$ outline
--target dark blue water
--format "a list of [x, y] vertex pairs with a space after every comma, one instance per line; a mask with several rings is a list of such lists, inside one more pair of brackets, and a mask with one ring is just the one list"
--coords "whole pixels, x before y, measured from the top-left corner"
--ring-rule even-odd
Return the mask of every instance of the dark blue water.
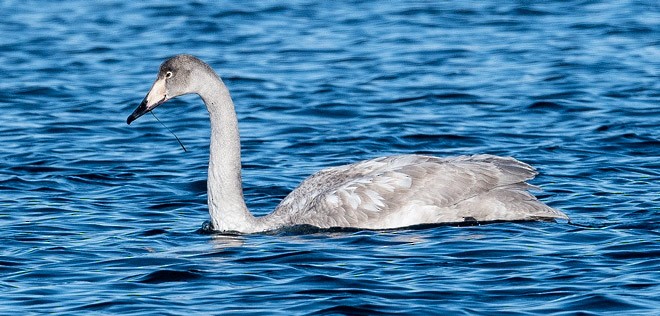
[[[441, 314], [660, 314], [660, 276], [660, 6], [657, 1], [564, 1], [553, 4], [490, 1], [468, 2], [341, 2], [289, 1], [254, 4], [181, 1], [175, 4], [147, 1], [88, 1], [3, 1], [0, 9], [0, 314], [83, 313], [120, 314]], [[190, 152], [182, 152], [172, 135], [149, 115], [129, 127], [124, 122], [151, 86], [160, 62], [177, 53], [193, 53], [211, 64], [223, 77], [235, 99], [242, 132], [245, 197], [254, 214], [266, 214], [304, 178], [320, 168], [388, 154], [419, 153], [443, 156], [482, 153], [514, 156], [537, 167], [541, 173], [532, 183], [545, 188], [537, 196], [572, 217], [572, 223], [503, 223], [468, 227], [436, 226], [388, 231], [315, 231], [233, 236], [198, 233], [208, 216], [205, 185], [209, 130], [208, 116], [199, 98], [191, 95], [165, 104], [155, 112], [182, 140]]]

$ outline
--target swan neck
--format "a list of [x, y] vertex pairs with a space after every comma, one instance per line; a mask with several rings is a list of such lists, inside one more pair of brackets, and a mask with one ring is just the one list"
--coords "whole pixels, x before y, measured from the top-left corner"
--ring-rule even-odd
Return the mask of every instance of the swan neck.
[[206, 105], [210, 116], [211, 133], [207, 188], [208, 196], [208, 204], [211, 221], [215, 230], [224, 231], [251, 232], [255, 230], [256, 220], [249, 211], [244, 200], [241, 175], [241, 153], [240, 140], [237, 117], [231, 97], [228, 90], [219, 77], [213, 74], [198, 93]]

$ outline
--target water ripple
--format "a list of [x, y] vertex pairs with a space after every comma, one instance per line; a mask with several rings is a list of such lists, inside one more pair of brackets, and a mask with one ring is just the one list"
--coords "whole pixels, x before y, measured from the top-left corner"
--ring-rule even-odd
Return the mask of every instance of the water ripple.
[[[660, 250], [659, 146], [658, 5], [649, 1], [572, 1], [539, 3], [461, 2], [437, 4], [408, 1], [388, 3], [361, 1], [316, 2], [307, 0], [221, 4], [193, 1], [165, 4], [149, 0], [137, 2], [2, 2], [0, 106], [2, 115], [0, 157], [0, 225], [1, 313], [62, 314], [377, 314], [658, 314]], [[321, 168], [382, 155], [414, 152], [439, 156], [481, 153], [514, 156], [535, 166], [541, 173], [532, 183], [545, 189], [536, 196], [570, 215], [571, 223], [506, 223], [456, 226], [430, 225], [382, 232], [296, 227], [260, 235], [226, 235], [205, 231], [209, 122], [200, 100], [193, 95], [169, 102], [155, 112], [182, 140], [190, 152], [183, 153], [171, 135], [149, 116], [129, 127], [124, 119], [143, 98], [162, 59], [181, 52], [196, 54], [217, 69], [232, 92], [241, 124], [245, 196], [256, 215], [266, 214], [305, 177]]]

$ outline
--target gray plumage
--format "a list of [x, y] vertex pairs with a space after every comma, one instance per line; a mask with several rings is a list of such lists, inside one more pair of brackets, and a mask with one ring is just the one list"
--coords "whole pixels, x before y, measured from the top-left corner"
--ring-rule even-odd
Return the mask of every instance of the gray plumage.
[[305, 180], [281, 202], [271, 214], [256, 218], [248, 211], [243, 198], [240, 168], [240, 143], [236, 115], [233, 102], [226, 87], [212, 69], [202, 61], [190, 55], [177, 55], [162, 64], [156, 81], [142, 103], [128, 119], [129, 123], [171, 98], [188, 93], [196, 93], [204, 100], [211, 118], [211, 138], [208, 180], [208, 201], [212, 224], [215, 230], [250, 233], [277, 229], [288, 226], [306, 224], [322, 228], [339, 227], [350, 227], [370, 229], [388, 229], [421, 224], [442, 223], [532, 220], [569, 219], [565, 214], [538, 201], [528, 190], [534, 188], [526, 182], [537, 174], [534, 168], [513, 158], [488, 155], [462, 156], [447, 158], [418, 155], [388, 156], [321, 170]]
[[325, 228], [330, 227], [356, 227], [374, 229], [394, 228], [425, 223], [476, 221], [497, 221], [534, 220], [558, 218], [568, 219], [564, 214], [543, 204], [526, 190], [534, 187], [524, 182], [535, 177], [536, 172], [531, 166], [509, 157], [500, 157], [489, 155], [463, 156], [448, 158], [414, 155], [404, 155], [378, 158], [348, 165], [330, 168], [318, 172], [307, 179], [284, 199], [270, 216], [285, 218], [284, 222], [291, 224], [307, 224]]

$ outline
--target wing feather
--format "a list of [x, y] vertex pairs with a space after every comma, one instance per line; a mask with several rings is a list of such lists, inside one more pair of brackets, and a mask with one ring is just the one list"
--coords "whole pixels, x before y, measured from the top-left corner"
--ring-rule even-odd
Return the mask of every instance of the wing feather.
[[309, 177], [284, 199], [270, 216], [279, 217], [288, 224], [308, 224], [324, 228], [338, 226], [382, 229], [426, 223], [447, 222], [459, 222], [469, 218], [480, 221], [501, 220], [519, 220], [545, 218], [568, 218], [563, 214], [540, 202], [526, 190], [534, 187], [525, 182], [537, 174], [534, 168], [513, 158], [488, 155], [460, 156], [449, 158], [441, 158], [419, 155], [404, 155], [383, 157], [348, 165], [324, 169]]

